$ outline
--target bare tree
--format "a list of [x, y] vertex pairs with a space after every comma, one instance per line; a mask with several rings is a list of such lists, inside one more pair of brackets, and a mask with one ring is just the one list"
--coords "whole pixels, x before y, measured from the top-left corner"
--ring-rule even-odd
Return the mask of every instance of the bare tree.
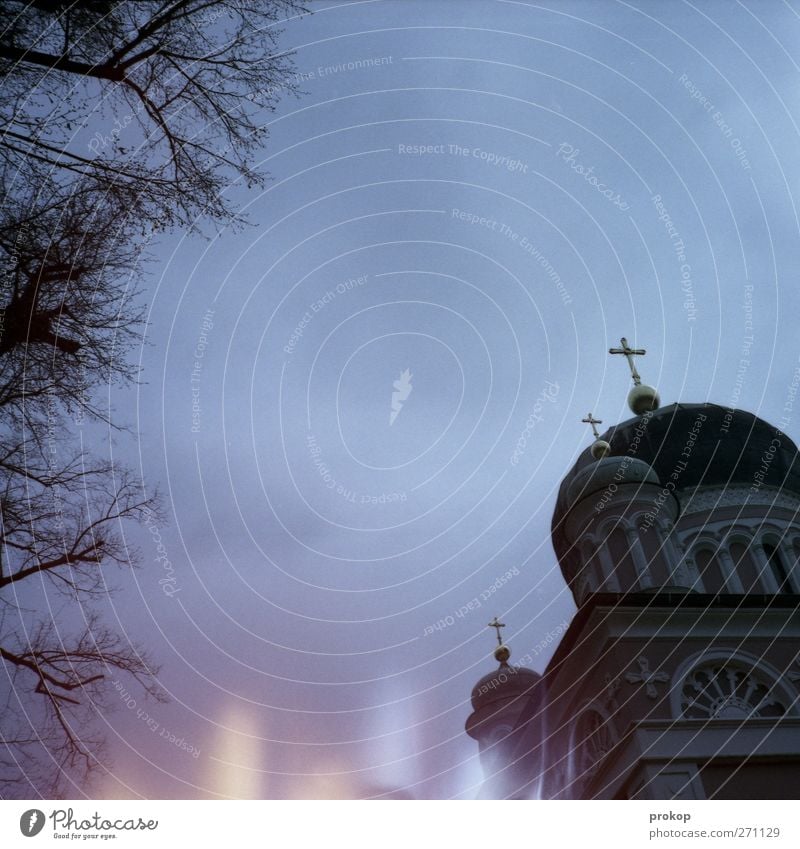
[[85, 416], [120, 427], [97, 402], [99, 388], [138, 378], [129, 353], [145, 328], [140, 280], [142, 246], [153, 232], [176, 225], [194, 226], [198, 216], [228, 222], [237, 216], [223, 190], [231, 181], [260, 182], [252, 161], [265, 136], [264, 117], [294, 85], [290, 57], [278, 48], [279, 21], [305, 11], [293, 0], [10, 0], [0, 3], [0, 112], [5, 120], [0, 135], [0, 662], [0, 792], [0, 796], [67, 795], [103, 760], [102, 736], [91, 731], [113, 675], [134, 680], [149, 695], [161, 699], [153, 664], [140, 648], [103, 626], [98, 608], [112, 586], [108, 566], [135, 567], [138, 559], [123, 536], [124, 522], [161, 521], [157, 501], [130, 472], [75, 446], [75, 422]]
[[144, 310], [139, 283], [142, 249], [134, 240], [134, 220], [119, 213], [116, 194], [101, 196], [77, 186], [68, 195], [40, 193], [23, 204], [0, 208], [0, 319], [0, 408], [32, 421], [54, 397], [72, 414], [108, 418], [94, 403], [94, 391], [105, 384], [130, 382], [137, 375], [126, 353], [144, 330]]
[[42, 177], [91, 178], [99, 189], [125, 193], [126, 209], [136, 205], [154, 220], [193, 224], [198, 215], [227, 219], [233, 212], [222, 191], [233, 176], [251, 184], [263, 179], [251, 166], [252, 155], [265, 141], [264, 110], [271, 111], [285, 92], [295, 90], [291, 60], [279, 47], [280, 20], [306, 11], [294, 0], [146, 0], [142, 2], [32, 2], [2, 2], [8, 23], [0, 35], [0, 102], [8, 120], [0, 145], [7, 181], [41, 181]]
[[[10, 685], [3, 707], [3, 734], [0, 740], [0, 796], [26, 798], [38, 794], [53, 797], [76, 795], [89, 775], [105, 764], [106, 756], [104, 735], [97, 732], [97, 714], [109, 708], [109, 679], [126, 676], [135, 680], [143, 691], [157, 701], [164, 701], [164, 694], [154, 683], [153, 677], [158, 671], [143, 652], [104, 626], [97, 614], [91, 613], [76, 635], [65, 634], [63, 627], [50, 623], [38, 622], [32, 630], [21, 625], [6, 632], [0, 652]], [[24, 695], [32, 690], [42, 698], [41, 704], [31, 704]]]
[[[39, 775], [37, 792], [58, 796], [71, 780], [83, 780], [101, 761], [101, 738], [92, 733], [94, 715], [106, 696], [109, 675], [132, 676], [151, 696], [162, 698], [153, 676], [158, 671], [142, 650], [102, 625], [92, 603], [110, 592], [109, 564], [135, 566], [137, 557], [121, 534], [120, 521], [152, 519], [157, 505], [153, 496], [143, 496], [140, 484], [129, 473], [70, 449], [70, 443], [60, 444], [59, 432], [49, 424], [15, 440], [8, 433], [0, 457], [0, 597], [3, 605], [0, 620], [0, 657], [9, 687], [0, 736], [1, 780], [23, 789], [33, 774]], [[37, 694], [39, 704], [31, 704], [26, 693]], [[53, 603], [60, 596], [66, 604]]]

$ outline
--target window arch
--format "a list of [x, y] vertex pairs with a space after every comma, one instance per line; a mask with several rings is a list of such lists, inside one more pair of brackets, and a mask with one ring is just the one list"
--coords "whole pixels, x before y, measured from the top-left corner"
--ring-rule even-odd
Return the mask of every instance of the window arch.
[[753, 557], [747, 540], [742, 537], [735, 537], [729, 544], [729, 551], [734, 567], [741, 582], [744, 593], [762, 593], [764, 589], [760, 571]]
[[571, 736], [570, 759], [574, 781], [587, 782], [596, 771], [605, 755], [614, 747], [615, 739], [610, 719], [593, 706], [583, 710], [576, 719]]
[[792, 545], [795, 563], [800, 562], [800, 537], [794, 537]]
[[581, 550], [582, 572], [588, 583], [589, 588], [594, 591], [600, 588], [605, 581], [605, 577], [599, 555], [599, 549], [593, 536], [587, 535], [582, 544]]
[[638, 576], [631, 545], [626, 532], [625, 526], [621, 523], [616, 523], [609, 531], [606, 537], [606, 543], [612, 562], [615, 576], [622, 592], [627, 592], [638, 588]]
[[725, 586], [725, 575], [722, 569], [717, 552], [717, 546], [705, 541], [697, 544], [694, 550], [694, 559], [702, 586], [704, 592], [709, 594], [722, 592]]
[[672, 571], [674, 563], [670, 565], [665, 543], [666, 535], [663, 524], [659, 520], [648, 525], [644, 515], [638, 515], [635, 520], [648, 575], [651, 586], [655, 588], [667, 586], [672, 583]]
[[791, 593], [793, 590], [790, 576], [791, 572], [791, 564], [787, 563], [785, 555], [780, 546], [780, 539], [771, 535], [763, 537], [761, 545], [766, 557], [766, 564], [777, 586], [777, 593]]
[[676, 671], [672, 689], [672, 711], [677, 718], [706, 720], [723, 719], [742, 721], [759, 718], [777, 718], [793, 712], [794, 697], [781, 682], [780, 675], [757, 658], [740, 653], [731, 653], [725, 650], [713, 650], [697, 656]]

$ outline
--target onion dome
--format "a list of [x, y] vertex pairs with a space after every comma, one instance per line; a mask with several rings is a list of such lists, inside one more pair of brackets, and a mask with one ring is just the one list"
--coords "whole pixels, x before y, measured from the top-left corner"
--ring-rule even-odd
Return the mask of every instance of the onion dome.
[[628, 483], [640, 484], [645, 483], [659, 484], [659, 477], [651, 466], [644, 461], [630, 456], [621, 457], [615, 456], [606, 456], [598, 461], [584, 467], [574, 475], [567, 489], [567, 501], [571, 504], [606, 488], [613, 483], [617, 486]]
[[[602, 434], [601, 438], [610, 444], [609, 455], [597, 462], [589, 448], [584, 450], [562, 480], [552, 520], [552, 540], [559, 560], [566, 556], [570, 546], [565, 534], [564, 521], [579, 494], [589, 495], [590, 488], [605, 475], [615, 461], [621, 469], [625, 458], [640, 461], [641, 465], [630, 462], [625, 467], [625, 475], [640, 475], [642, 480], [649, 481], [649, 475], [644, 475], [644, 467], [649, 467], [660, 482], [675, 481], [674, 492], [679, 501], [700, 486], [746, 486], [757, 490], [764, 486], [771, 486], [800, 495], [800, 458], [797, 447], [791, 439], [774, 426], [748, 412], [708, 403], [696, 404], [674, 404], [623, 422]], [[586, 467], [599, 467], [593, 472]]]
[[511, 700], [530, 695], [535, 687], [541, 679], [540, 675], [530, 669], [509, 665], [507, 661], [511, 651], [503, 645], [495, 649], [495, 656], [498, 660], [503, 657], [498, 668], [484, 676], [474, 685], [471, 695], [472, 708], [476, 711], [502, 701]]

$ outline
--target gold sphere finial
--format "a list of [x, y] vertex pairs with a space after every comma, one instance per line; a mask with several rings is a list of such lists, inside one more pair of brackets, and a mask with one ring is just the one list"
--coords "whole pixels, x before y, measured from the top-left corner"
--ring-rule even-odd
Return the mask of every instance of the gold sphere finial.
[[506, 664], [511, 655], [511, 650], [505, 645], [501, 644], [494, 651], [494, 656], [497, 661], [502, 664]]
[[643, 384], [638, 384], [631, 389], [628, 396], [628, 405], [632, 412], [637, 415], [643, 415], [647, 412], [655, 411], [660, 405], [660, 400], [659, 395], [656, 389], [650, 386]]

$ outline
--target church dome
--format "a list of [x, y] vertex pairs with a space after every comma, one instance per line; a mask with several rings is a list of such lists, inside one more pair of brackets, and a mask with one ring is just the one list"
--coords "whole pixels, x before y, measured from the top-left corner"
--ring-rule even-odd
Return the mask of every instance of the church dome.
[[748, 412], [706, 403], [702, 404], [674, 404], [628, 420], [609, 429], [602, 437], [611, 446], [608, 455], [599, 462], [594, 459], [589, 448], [583, 451], [562, 481], [552, 520], [553, 544], [560, 561], [571, 547], [565, 535], [564, 521], [582, 487], [580, 481], [592, 480], [592, 472], [585, 470], [592, 465], [622, 463], [622, 458], [631, 457], [650, 467], [660, 482], [674, 480], [676, 494], [702, 486], [773, 486], [800, 495], [800, 460], [795, 443], [774, 426]]
[[535, 672], [524, 667], [512, 666], [503, 662], [498, 668], [484, 676], [476, 683], [472, 690], [471, 699], [472, 706], [475, 711], [488, 706], [498, 701], [512, 699], [531, 695], [533, 687], [541, 680], [541, 676]]
[[659, 484], [658, 475], [646, 461], [629, 456], [608, 456], [583, 467], [573, 477], [567, 489], [567, 501], [571, 504], [604, 489], [613, 483], [619, 485], [629, 483], [648, 483]]

